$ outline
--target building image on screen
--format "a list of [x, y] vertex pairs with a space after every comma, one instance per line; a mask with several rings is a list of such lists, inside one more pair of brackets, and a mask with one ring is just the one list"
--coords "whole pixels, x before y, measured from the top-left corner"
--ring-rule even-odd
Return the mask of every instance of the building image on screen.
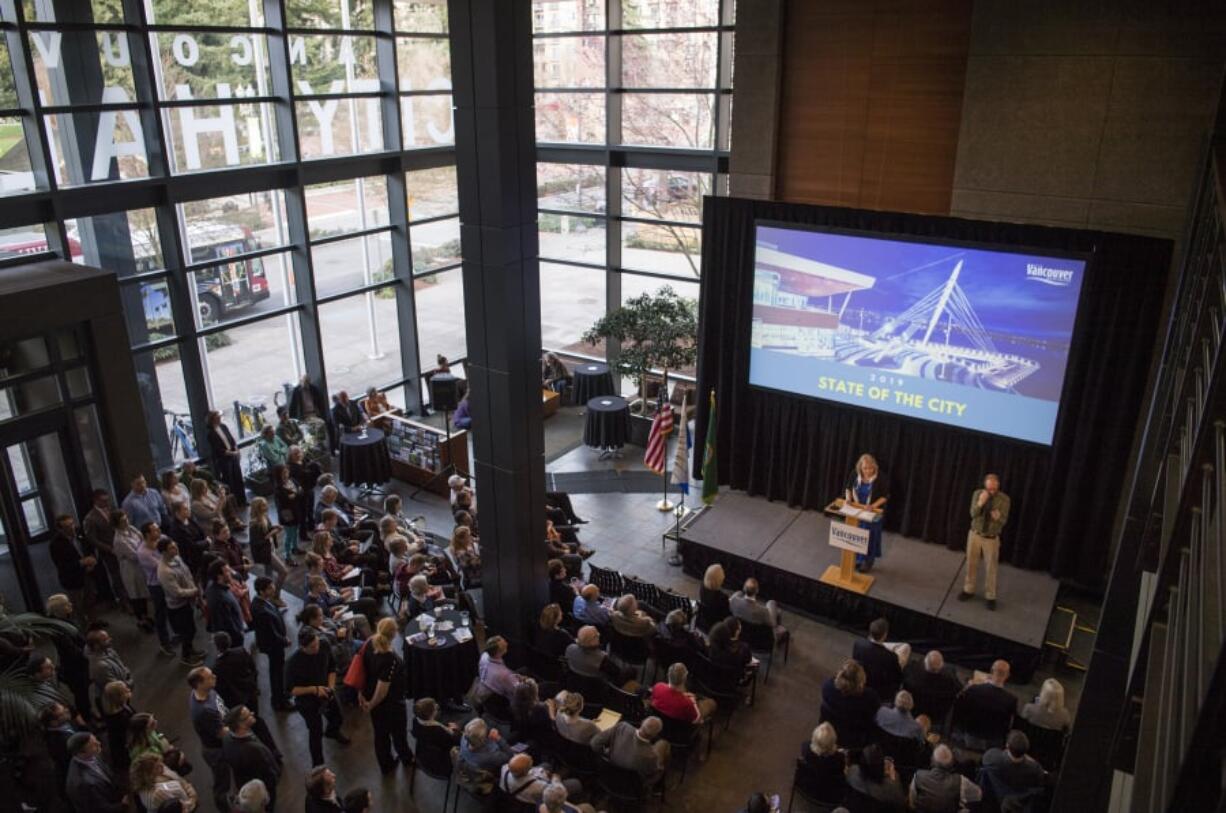
[[758, 225], [756, 245], [750, 383], [1042, 443], [1052, 442], [1085, 263], [1081, 260]]

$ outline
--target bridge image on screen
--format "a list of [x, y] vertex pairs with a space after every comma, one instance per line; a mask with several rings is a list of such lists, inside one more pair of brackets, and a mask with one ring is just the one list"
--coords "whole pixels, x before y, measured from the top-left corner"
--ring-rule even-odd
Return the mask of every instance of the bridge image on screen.
[[759, 226], [756, 251], [751, 352], [751, 383], [1049, 444], [1058, 408], [1084, 264], [1079, 260]]

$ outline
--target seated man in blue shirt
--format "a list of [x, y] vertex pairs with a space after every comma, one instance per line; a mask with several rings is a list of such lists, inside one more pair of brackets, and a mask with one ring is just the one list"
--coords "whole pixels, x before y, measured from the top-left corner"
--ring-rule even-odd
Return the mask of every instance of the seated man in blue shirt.
[[610, 611], [601, 603], [599, 588], [593, 584], [588, 584], [582, 588], [579, 595], [574, 598], [572, 613], [577, 620], [600, 627], [608, 625], [611, 619]]
[[473, 773], [484, 771], [490, 774], [491, 780], [497, 777], [503, 765], [508, 762], [514, 753], [504, 740], [497, 729], [491, 729], [482, 718], [478, 717], [469, 721], [464, 728], [463, 735], [460, 746], [459, 761], [462, 767]]
[[912, 715], [914, 704], [911, 694], [905, 690], [899, 690], [895, 696], [893, 707], [883, 706], [876, 713], [876, 725], [883, 731], [896, 737], [916, 739], [921, 742], [925, 740], [924, 726], [916, 719]]

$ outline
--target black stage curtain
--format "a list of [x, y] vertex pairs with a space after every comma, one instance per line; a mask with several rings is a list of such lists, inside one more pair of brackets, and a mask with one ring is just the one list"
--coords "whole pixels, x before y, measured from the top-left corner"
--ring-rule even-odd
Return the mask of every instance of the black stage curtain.
[[[1112, 527], [1145, 390], [1171, 258], [1170, 240], [1017, 224], [736, 199], [708, 197], [705, 201], [700, 309], [699, 406], [695, 436], [705, 438], [710, 388], [716, 391], [719, 483], [806, 508], [821, 508], [840, 493], [859, 453], [873, 453], [890, 479], [891, 499], [886, 511], [885, 528], [956, 549], [965, 546], [971, 493], [988, 470], [998, 473], [1013, 505], [1002, 543], [1002, 560], [1094, 588], [1103, 586], [1108, 570]], [[748, 387], [752, 303], [754, 226], [758, 219], [1090, 255], [1066, 380], [1065, 399], [1051, 449], [873, 411]], [[694, 475], [701, 476], [701, 455], [694, 455]]]

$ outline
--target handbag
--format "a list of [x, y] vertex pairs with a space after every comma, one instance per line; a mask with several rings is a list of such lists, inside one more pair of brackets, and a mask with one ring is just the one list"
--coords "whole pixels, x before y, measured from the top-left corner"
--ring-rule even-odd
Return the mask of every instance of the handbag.
[[364, 641], [358, 651], [356, 656], [351, 661], [344, 677], [343, 684], [359, 692], [364, 690], [366, 682], [366, 674], [364, 658], [364, 654], [368, 645], [369, 641]]

